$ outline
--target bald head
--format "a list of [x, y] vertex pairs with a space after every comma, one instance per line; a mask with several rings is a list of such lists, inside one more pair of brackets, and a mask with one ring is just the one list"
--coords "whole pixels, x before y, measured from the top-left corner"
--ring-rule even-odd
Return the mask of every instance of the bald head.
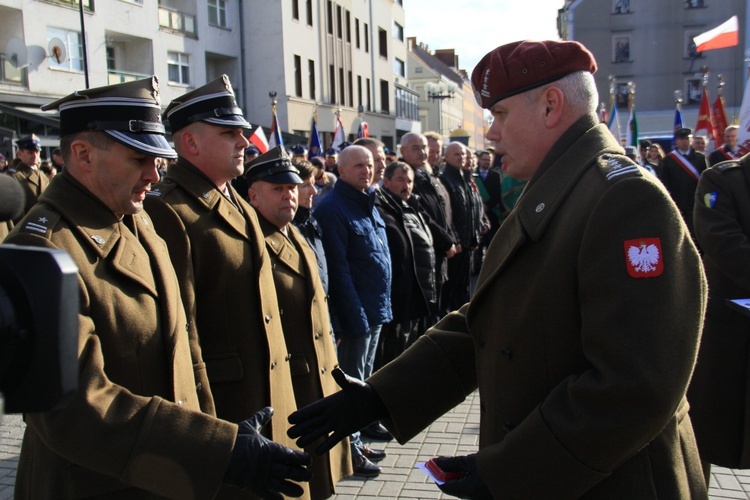
[[466, 160], [466, 148], [460, 143], [456, 142], [452, 142], [447, 145], [445, 156], [445, 162], [451, 167], [459, 170], [462, 169]]
[[370, 186], [372, 179], [374, 167], [372, 155], [368, 149], [362, 146], [356, 145], [349, 146], [340, 153], [338, 171], [340, 180], [363, 192]]

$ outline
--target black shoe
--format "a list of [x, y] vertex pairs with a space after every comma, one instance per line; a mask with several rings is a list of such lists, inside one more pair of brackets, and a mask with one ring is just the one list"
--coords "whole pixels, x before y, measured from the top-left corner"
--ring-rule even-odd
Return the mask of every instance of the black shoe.
[[363, 455], [353, 459], [353, 472], [355, 476], [365, 477], [368, 478], [377, 477], [381, 472], [381, 468], [374, 464]]
[[372, 462], [378, 462], [382, 460], [387, 456], [385, 450], [374, 450], [365, 445], [362, 445], [358, 447], [362, 454], [367, 459]]
[[377, 422], [361, 430], [361, 434], [370, 439], [380, 441], [389, 441], [393, 439], [392, 435], [383, 425]]

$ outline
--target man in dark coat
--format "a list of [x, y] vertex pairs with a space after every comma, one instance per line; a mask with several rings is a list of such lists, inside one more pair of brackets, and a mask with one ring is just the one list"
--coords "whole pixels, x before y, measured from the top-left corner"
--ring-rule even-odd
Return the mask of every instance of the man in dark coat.
[[445, 166], [440, 175], [440, 179], [449, 195], [452, 212], [452, 223], [457, 238], [456, 253], [448, 262], [448, 279], [443, 289], [445, 306], [450, 310], [456, 310], [469, 301], [472, 254], [474, 249], [478, 246], [480, 233], [479, 205], [473, 191], [471, 180], [466, 178], [463, 171], [469, 152], [462, 143], [452, 142], [447, 145], [445, 156]]
[[704, 253], [703, 259], [709, 286], [709, 297], [703, 334], [697, 363], [688, 394], [691, 407], [690, 411], [701, 456], [708, 478], [710, 474], [710, 463], [732, 468], [750, 468], [750, 387], [747, 382], [750, 365], [750, 322], [749, 311], [734, 309], [727, 303], [728, 299], [750, 299], [750, 276], [747, 271], [750, 267], [750, 154], [740, 159], [720, 163], [703, 172], [696, 193], [694, 212], [694, 223], [696, 238]]
[[443, 284], [448, 280], [448, 268], [447, 261], [455, 255], [457, 240], [452, 223], [452, 215], [449, 196], [438, 176], [432, 169], [428, 163], [428, 142], [424, 135], [410, 132], [403, 136], [400, 143], [400, 153], [403, 161], [414, 169], [414, 193], [420, 196], [421, 203], [429, 217], [429, 223], [432, 234], [435, 253], [435, 262], [436, 266], [435, 275], [437, 295], [437, 307], [434, 320], [439, 319], [446, 311], [447, 307], [442, 292]]
[[412, 194], [414, 172], [408, 164], [401, 162], [393, 162], [386, 168], [383, 180], [383, 188], [376, 192], [376, 206], [386, 226], [386, 231], [391, 258], [392, 279], [391, 296], [393, 319], [382, 328], [375, 364], [376, 371], [399, 355], [422, 334], [426, 318], [431, 317], [435, 304], [435, 261], [432, 237], [417, 195]]
[[708, 157], [709, 165], [713, 166], [718, 163], [729, 160], [737, 159], [740, 157], [737, 149], [738, 135], [738, 126], [734, 125], [729, 125], [724, 132], [724, 144], [710, 153]]
[[41, 195], [46, 189], [49, 183], [48, 177], [39, 169], [40, 161], [41, 144], [39, 138], [34, 134], [16, 140], [17, 149], [16, 157], [21, 161], [16, 166], [9, 168], [7, 173], [19, 182], [25, 194], [25, 203], [24, 214], [28, 212], [38, 200]]
[[705, 156], [691, 147], [692, 135], [692, 130], [688, 128], [681, 128], [675, 134], [675, 149], [664, 157], [661, 179], [675, 202], [690, 232], [694, 237], [693, 226], [693, 209], [696, 189], [700, 175], [708, 166], [707, 160]]
[[[593, 74], [597, 66], [590, 52], [576, 41], [522, 42], [504, 45], [487, 54], [475, 68], [471, 80], [483, 107], [495, 117], [486, 137], [494, 141], [510, 176], [530, 181], [515, 208], [492, 241], [471, 302], [443, 319], [402, 355], [361, 384], [333, 373], [345, 390], [292, 414], [290, 432], [301, 444], [330, 433], [328, 446], [353, 429], [379, 418], [401, 443], [407, 441], [478, 388], [481, 399], [479, 450], [473, 455], [437, 458], [438, 467], [459, 476], [439, 486], [446, 493], [464, 498], [707, 498], [707, 493], [684, 395], [695, 363], [705, 305], [706, 286], [699, 255], [668, 193], [658, 181], [631, 162], [596, 113], [598, 99]], [[356, 415], [345, 411], [356, 405]]]

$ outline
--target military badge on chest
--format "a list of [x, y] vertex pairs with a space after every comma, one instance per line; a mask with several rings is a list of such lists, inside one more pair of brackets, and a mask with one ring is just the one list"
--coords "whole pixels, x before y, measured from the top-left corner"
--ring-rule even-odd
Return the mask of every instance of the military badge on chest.
[[660, 240], [659, 238], [642, 238], [624, 241], [626, 267], [629, 275], [634, 278], [648, 278], [660, 276], [663, 272], [663, 257]]

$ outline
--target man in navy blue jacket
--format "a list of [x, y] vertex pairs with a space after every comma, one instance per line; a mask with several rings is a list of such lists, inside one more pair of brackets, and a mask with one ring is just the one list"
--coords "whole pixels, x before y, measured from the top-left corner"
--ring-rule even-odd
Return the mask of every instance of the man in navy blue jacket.
[[[392, 319], [390, 295], [391, 283], [391, 263], [384, 223], [375, 206], [375, 193], [371, 183], [374, 168], [371, 152], [362, 146], [352, 145], [341, 152], [338, 168], [339, 178], [330, 194], [323, 199], [313, 212], [322, 230], [323, 243], [327, 261], [333, 264], [329, 279], [330, 309], [337, 343], [340, 367], [346, 374], [363, 381], [372, 374], [381, 326]], [[353, 462], [355, 475], [377, 476], [381, 470], [372, 463], [385, 457], [385, 452], [370, 449], [362, 445], [358, 431], [351, 436]]]

